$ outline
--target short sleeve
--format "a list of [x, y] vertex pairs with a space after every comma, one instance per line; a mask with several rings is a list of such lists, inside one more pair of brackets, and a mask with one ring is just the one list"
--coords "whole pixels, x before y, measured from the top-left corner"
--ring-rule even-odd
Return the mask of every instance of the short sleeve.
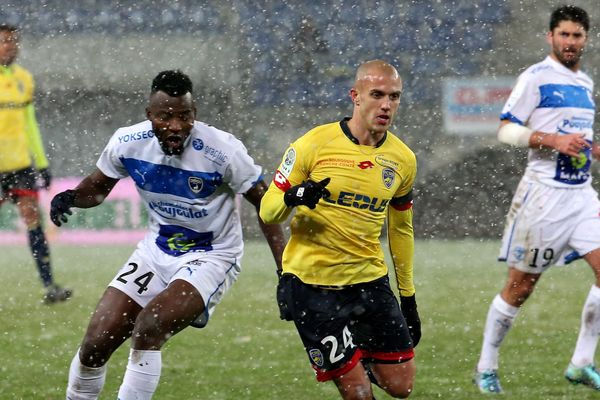
[[236, 193], [241, 194], [245, 193], [255, 185], [262, 177], [262, 168], [256, 164], [252, 157], [248, 153], [246, 147], [239, 141], [237, 141], [237, 148], [226, 170], [225, 179], [232, 190]]
[[526, 124], [529, 118], [540, 102], [540, 98], [539, 89], [531, 73], [525, 72], [520, 76], [507, 101], [505, 104], [500, 117], [501, 120], [508, 120], [522, 125]]
[[117, 131], [110, 140], [102, 152], [96, 164], [96, 165], [106, 176], [117, 179], [121, 179], [127, 177], [129, 175], [119, 156], [115, 150], [115, 141], [119, 131]]

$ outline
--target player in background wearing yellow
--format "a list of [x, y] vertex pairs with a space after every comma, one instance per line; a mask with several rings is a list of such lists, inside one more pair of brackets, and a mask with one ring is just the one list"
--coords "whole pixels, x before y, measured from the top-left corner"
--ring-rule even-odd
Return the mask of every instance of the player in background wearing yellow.
[[[394, 66], [380, 60], [364, 62], [357, 70], [355, 83], [349, 94], [354, 104], [352, 117], [316, 127], [294, 142], [287, 150], [271, 184], [261, 203], [260, 216], [267, 223], [281, 223], [295, 210], [291, 223], [291, 237], [284, 251], [277, 296], [282, 319], [294, 321], [318, 381], [333, 380], [343, 399], [373, 399], [371, 381], [395, 397], [406, 398], [412, 391], [415, 374], [414, 347], [420, 339], [420, 322], [416, 307], [413, 268], [412, 188], [416, 173], [416, 158], [412, 151], [397, 137], [388, 131], [399, 105], [402, 91], [402, 80]], [[387, 216], [388, 238], [403, 311], [389, 285], [388, 272], [380, 242], [380, 235]]]
[[19, 46], [19, 33], [16, 27], [8, 25], [0, 25], [0, 200], [0, 204], [8, 200], [16, 204], [20, 215], [26, 226], [30, 247], [42, 281], [47, 290], [43, 300], [48, 304], [68, 299], [72, 293], [70, 289], [62, 288], [54, 283], [50, 262], [50, 254], [47, 241], [42, 226], [38, 201], [38, 176], [40, 179], [42, 188], [46, 189], [50, 186], [51, 178], [48, 168], [49, 164], [45, 154], [36, 119], [33, 102], [34, 88], [34, 81], [30, 73], [15, 62]]

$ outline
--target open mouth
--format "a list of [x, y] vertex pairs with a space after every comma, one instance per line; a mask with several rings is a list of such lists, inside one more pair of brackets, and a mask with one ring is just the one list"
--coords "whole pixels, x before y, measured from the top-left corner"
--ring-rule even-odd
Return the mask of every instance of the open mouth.
[[573, 49], [565, 49], [564, 51], [563, 49], [563, 54], [568, 57], [574, 57], [578, 54], [577, 50]]
[[376, 118], [377, 123], [380, 124], [384, 125], [389, 123], [390, 117], [387, 115], [378, 115]]
[[175, 146], [181, 144], [183, 140], [181, 137], [177, 136], [170, 136], [164, 141], [167, 143]]
[[185, 138], [180, 135], [174, 134], [167, 137], [160, 141], [162, 149], [166, 154], [171, 155], [177, 155], [182, 153], [183, 149], [183, 143]]

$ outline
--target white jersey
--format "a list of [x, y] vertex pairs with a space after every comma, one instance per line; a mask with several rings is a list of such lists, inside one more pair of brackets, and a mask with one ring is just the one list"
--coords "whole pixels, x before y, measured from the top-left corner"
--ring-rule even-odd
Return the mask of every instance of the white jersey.
[[[561, 134], [580, 133], [584, 134], [587, 141], [591, 144], [593, 139], [593, 126], [595, 110], [595, 103], [593, 97], [593, 83], [588, 75], [580, 71], [574, 72], [548, 56], [541, 62], [533, 65], [521, 74], [504, 107], [500, 119], [507, 120], [526, 126], [536, 131]], [[536, 149], [530, 148], [525, 178], [556, 187], [579, 187], [591, 185], [591, 149], [583, 150], [579, 158], [570, 157], [548, 149]]]
[[176, 256], [190, 252], [217, 250], [236, 258], [241, 257], [243, 246], [241, 224], [235, 204], [235, 193], [246, 193], [261, 177], [261, 168], [255, 164], [242, 143], [231, 134], [197, 121], [185, 143], [185, 150], [181, 156], [165, 155], [153, 133], [150, 120], [118, 129], [112, 137], [97, 162], [97, 166], [106, 176], [118, 179], [131, 176], [148, 212], [150, 233], [156, 245], [165, 253]]

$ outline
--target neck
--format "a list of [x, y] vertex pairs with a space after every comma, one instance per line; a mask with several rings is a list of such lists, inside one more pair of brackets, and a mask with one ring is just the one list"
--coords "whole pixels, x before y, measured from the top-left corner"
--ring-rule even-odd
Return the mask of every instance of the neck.
[[381, 141], [385, 134], [385, 132], [373, 132], [367, 129], [361, 125], [358, 118], [354, 117], [348, 122], [348, 127], [354, 137], [358, 140], [359, 144], [369, 146], [375, 146]]

